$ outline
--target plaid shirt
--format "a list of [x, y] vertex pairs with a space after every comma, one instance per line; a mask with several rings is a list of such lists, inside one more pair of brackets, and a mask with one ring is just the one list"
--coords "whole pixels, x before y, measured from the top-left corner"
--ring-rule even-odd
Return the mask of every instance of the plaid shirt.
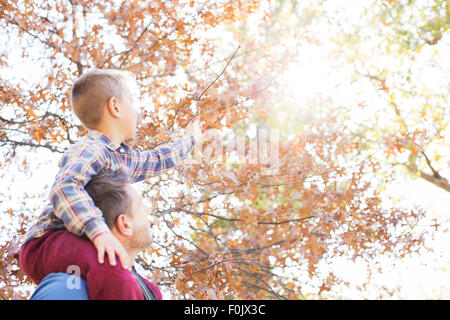
[[33, 238], [37, 238], [50, 230], [64, 228], [80, 236], [85, 234], [91, 241], [109, 229], [100, 210], [94, 205], [93, 201], [84, 188], [93, 176], [105, 169], [114, 171], [121, 169], [128, 173], [132, 182], [138, 182], [154, 176], [160, 175], [186, 158], [196, 143], [191, 134], [174, 142], [168, 147], [162, 146], [153, 150], [145, 151], [134, 150], [124, 144], [117, 145], [107, 136], [98, 131], [90, 129], [86, 136], [82, 137], [78, 142], [69, 148], [59, 162], [60, 170], [50, 191], [50, 203], [46, 206], [36, 222], [27, 233], [25, 237], [25, 242]]

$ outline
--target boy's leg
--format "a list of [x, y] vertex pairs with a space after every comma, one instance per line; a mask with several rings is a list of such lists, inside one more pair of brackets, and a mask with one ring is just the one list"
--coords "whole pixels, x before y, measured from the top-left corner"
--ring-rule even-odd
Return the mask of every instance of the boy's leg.
[[131, 272], [122, 268], [118, 259], [115, 266], [111, 266], [107, 258], [103, 264], [98, 263], [97, 256], [97, 252], [93, 244], [87, 239], [78, 236], [66, 230], [56, 230], [48, 232], [39, 238], [30, 240], [21, 247], [19, 254], [19, 259], [20, 265], [23, 270], [35, 283], [39, 283], [46, 275], [56, 272], [62, 272], [79, 271], [79, 276], [87, 281], [89, 296], [92, 299], [103, 299], [108, 300], [127, 299], [132, 300], [144, 298], [137, 282]]
[[19, 253], [19, 263], [20, 267], [24, 272], [35, 284], [39, 284], [45, 276], [51, 273], [45, 269], [46, 265], [45, 263], [42, 263], [42, 253], [46, 248], [44, 247], [48, 238], [52, 235], [54, 231], [51, 231], [38, 238], [35, 238], [28, 241], [21, 246]]

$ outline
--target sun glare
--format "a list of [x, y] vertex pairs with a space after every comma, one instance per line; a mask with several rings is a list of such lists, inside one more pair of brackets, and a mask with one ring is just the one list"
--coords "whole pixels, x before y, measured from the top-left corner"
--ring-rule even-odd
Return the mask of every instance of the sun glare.
[[299, 51], [299, 55], [294, 63], [288, 68], [284, 74], [283, 81], [290, 94], [299, 102], [299, 105], [307, 100], [330, 90], [333, 86], [333, 80], [330, 76], [330, 66], [324, 52], [323, 48], [315, 45], [303, 45]]

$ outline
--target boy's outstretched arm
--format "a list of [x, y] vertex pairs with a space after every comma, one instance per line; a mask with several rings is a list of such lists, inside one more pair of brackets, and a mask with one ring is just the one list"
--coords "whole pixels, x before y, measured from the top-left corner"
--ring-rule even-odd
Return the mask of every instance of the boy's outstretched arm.
[[55, 215], [62, 220], [67, 230], [80, 236], [84, 234], [92, 241], [97, 250], [99, 263], [103, 263], [104, 254], [107, 253], [111, 265], [115, 265], [115, 253], [118, 256], [121, 263], [124, 268], [129, 269], [129, 257], [122, 245], [114, 236], [110, 231], [104, 219], [101, 211], [95, 205], [92, 199], [84, 188], [91, 176], [98, 174], [102, 167], [102, 155], [100, 151], [92, 147], [88, 146], [75, 155], [68, 156], [64, 155], [60, 162], [61, 169], [55, 182], [52, 187], [50, 194], [50, 200], [53, 206]]
[[145, 151], [133, 150], [131, 160], [131, 176], [134, 181], [138, 182], [154, 176], [160, 175], [181, 162], [186, 159], [193, 147], [200, 142], [201, 136], [200, 124], [198, 119], [191, 124], [186, 129], [187, 134], [182, 138], [173, 142], [167, 146], [162, 146], [151, 150]]

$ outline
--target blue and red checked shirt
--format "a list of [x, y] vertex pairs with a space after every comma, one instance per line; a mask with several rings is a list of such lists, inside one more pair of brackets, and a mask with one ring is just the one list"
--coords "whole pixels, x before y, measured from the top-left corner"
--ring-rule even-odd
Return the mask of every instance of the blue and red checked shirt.
[[192, 135], [188, 135], [174, 142], [169, 146], [163, 146], [147, 151], [140, 151], [123, 144], [117, 145], [106, 135], [90, 128], [87, 135], [83, 137], [66, 151], [59, 163], [60, 168], [50, 192], [50, 203], [46, 206], [35, 224], [30, 228], [25, 237], [25, 242], [33, 238], [38, 238], [50, 230], [65, 228], [78, 236], [85, 234], [91, 241], [109, 229], [100, 210], [95, 205], [89, 194], [85, 191], [84, 186], [90, 181], [91, 177], [103, 170], [123, 170], [128, 173], [131, 182], [138, 182], [163, 173], [185, 159], [196, 143]]

